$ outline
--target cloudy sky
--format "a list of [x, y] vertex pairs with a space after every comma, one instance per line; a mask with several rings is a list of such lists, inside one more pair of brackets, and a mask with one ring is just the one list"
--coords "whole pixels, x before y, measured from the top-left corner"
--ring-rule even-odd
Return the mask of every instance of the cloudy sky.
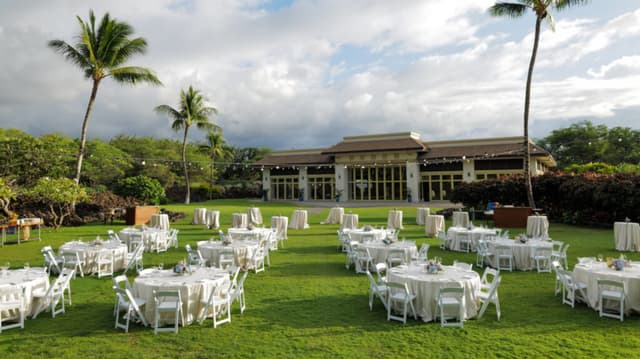
[[[79, 30], [76, 14], [87, 20], [90, 7], [100, 18], [105, 12], [134, 26], [136, 36], [148, 39], [149, 53], [131, 59], [130, 64], [154, 68], [164, 87], [123, 87], [106, 80], [101, 86], [89, 126], [89, 136], [107, 139], [118, 134], [182, 138], [170, 129], [170, 120], [152, 111], [159, 104], [177, 105], [179, 90], [191, 85], [201, 90], [220, 114], [213, 120], [221, 126], [229, 143], [239, 147], [255, 146], [279, 149], [326, 147], [337, 143], [343, 136], [393, 132], [416, 131], [426, 140], [440, 140], [522, 135], [522, 112], [526, 71], [532, 46], [535, 18], [532, 12], [519, 19], [491, 18], [486, 11], [494, 0], [158, 0], [96, 1], [2, 0], [0, 8], [0, 128], [19, 128], [36, 135], [57, 131], [78, 138], [91, 84], [80, 71], [46, 46], [47, 40], [60, 39], [73, 43]], [[590, 4], [555, 13], [556, 32], [544, 25], [534, 76], [530, 133], [537, 138], [581, 120], [640, 129], [640, 2], [636, 0], [594, 0]], [[191, 140], [201, 140], [204, 135], [193, 132]]]

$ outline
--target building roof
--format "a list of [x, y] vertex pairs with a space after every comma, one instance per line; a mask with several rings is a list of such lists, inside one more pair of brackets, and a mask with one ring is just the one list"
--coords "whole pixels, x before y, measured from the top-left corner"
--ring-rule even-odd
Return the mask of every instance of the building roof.
[[[469, 159], [487, 157], [491, 158], [500, 157], [519, 157], [523, 155], [523, 148], [522, 143], [514, 142], [509, 143], [479, 143], [440, 145], [428, 146], [426, 152], [418, 156], [418, 160], [459, 159], [465, 157]], [[536, 157], [547, 157], [555, 166], [555, 161], [552, 161], [551, 155], [544, 149], [537, 145], [530, 143], [531, 150], [530, 155]]]
[[329, 164], [333, 163], [331, 156], [325, 155], [318, 153], [288, 151], [286, 152], [281, 152], [270, 154], [252, 164], [258, 166], [277, 166], [296, 165]]
[[425, 148], [423, 143], [418, 139], [411, 137], [384, 139], [367, 139], [363, 135], [363, 139], [354, 140], [350, 140], [347, 138], [343, 141], [323, 151], [323, 154], [336, 154], [353, 153], [370, 152], [393, 151], [401, 151], [405, 150], [410, 151], [423, 151]]

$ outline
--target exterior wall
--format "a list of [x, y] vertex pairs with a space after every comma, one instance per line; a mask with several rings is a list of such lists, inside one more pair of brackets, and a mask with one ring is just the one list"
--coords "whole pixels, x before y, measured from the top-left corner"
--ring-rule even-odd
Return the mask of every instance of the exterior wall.
[[348, 201], [350, 198], [348, 191], [348, 181], [347, 172], [344, 165], [335, 165], [335, 173], [336, 193], [342, 193], [339, 201], [342, 202]]
[[409, 161], [406, 165], [406, 175], [407, 173], [406, 180], [407, 184], [406, 184], [408, 192], [411, 194], [411, 202], [419, 202], [420, 200], [419, 195], [420, 191], [419, 186], [421, 177], [420, 176], [420, 169], [418, 163], [409, 163]]
[[[262, 187], [263, 191], [269, 191], [271, 187], [270, 170], [269, 168], [265, 168], [262, 172]], [[270, 200], [271, 198], [271, 194], [267, 193], [265, 200]]]
[[302, 196], [305, 201], [309, 199], [309, 194], [307, 190], [308, 186], [308, 182], [307, 169], [306, 167], [301, 167], [300, 166], [298, 175], [299, 177], [299, 187], [302, 191], [303, 196]]
[[471, 160], [464, 160], [463, 163], [463, 181], [466, 182], [472, 182], [474, 181], [476, 177], [475, 172], [475, 161]]

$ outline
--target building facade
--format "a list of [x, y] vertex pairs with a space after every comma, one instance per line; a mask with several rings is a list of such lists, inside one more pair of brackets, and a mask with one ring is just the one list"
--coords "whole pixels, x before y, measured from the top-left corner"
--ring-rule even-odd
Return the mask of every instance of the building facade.
[[[342, 141], [330, 148], [283, 151], [274, 152], [254, 164], [262, 170], [262, 187], [270, 200], [290, 200], [299, 199], [317, 201], [400, 201], [408, 200], [412, 202], [448, 200], [452, 189], [462, 182], [491, 179], [523, 172], [524, 137], [513, 137], [446, 141], [423, 141], [418, 133], [407, 132], [388, 134], [344, 137]], [[529, 141], [531, 155], [529, 171], [533, 175], [539, 175], [556, 164], [552, 156], [542, 148]]]

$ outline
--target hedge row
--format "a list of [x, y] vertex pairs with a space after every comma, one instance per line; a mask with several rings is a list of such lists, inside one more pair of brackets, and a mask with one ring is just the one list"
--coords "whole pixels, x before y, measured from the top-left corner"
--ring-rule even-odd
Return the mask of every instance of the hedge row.
[[[571, 174], [559, 172], [553, 172], [532, 178], [533, 191], [536, 207], [543, 210], [549, 218], [555, 221], [570, 224], [582, 224], [600, 226], [610, 226], [616, 221], [622, 221], [628, 218], [635, 222], [640, 221], [640, 176], [635, 174], [622, 173], [610, 175], [602, 174]], [[497, 180], [489, 180], [470, 183], [463, 183], [456, 187], [451, 194], [451, 201], [463, 203], [465, 206], [480, 209], [485, 208], [487, 203], [493, 201], [503, 204], [525, 205], [527, 201], [524, 186], [524, 179], [521, 175]]]

